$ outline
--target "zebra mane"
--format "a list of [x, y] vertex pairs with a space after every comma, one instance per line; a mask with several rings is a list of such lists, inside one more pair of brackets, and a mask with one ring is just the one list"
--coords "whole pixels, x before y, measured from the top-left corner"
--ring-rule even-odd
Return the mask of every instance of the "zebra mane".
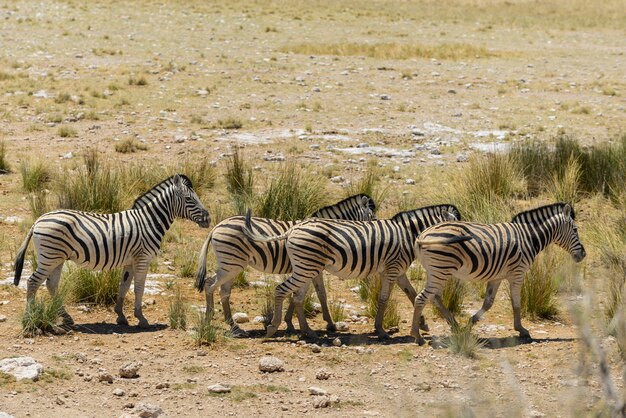
[[[544, 218], [544, 214], [548, 213], [551, 215], [562, 213], [565, 206], [569, 204], [560, 202], [554, 204], [546, 205], [533, 209], [518, 213], [513, 217], [512, 222], [515, 223], [534, 223], [533, 215], [538, 214], [540, 218]], [[571, 210], [570, 215], [573, 221], [575, 219], [575, 212], [573, 207], [570, 204]]]
[[401, 219], [404, 215], [409, 215], [416, 212], [428, 212], [429, 210], [440, 209], [445, 209], [449, 211], [459, 221], [461, 221], [461, 215], [458, 209], [454, 205], [450, 204], [442, 204], [440, 205], [433, 205], [405, 211], [400, 212], [394, 215], [391, 219], [393, 220], [397, 220]]
[[357, 194], [346, 198], [334, 204], [323, 207], [315, 211], [310, 217], [316, 217], [315, 215], [322, 211], [339, 206], [350, 201], [357, 200], [360, 204], [360, 200], [364, 197], [368, 197], [368, 202], [367, 206], [374, 214], [377, 208], [374, 201], [369, 195], [361, 193], [362, 194]]
[[132, 209], [137, 209], [144, 206], [146, 200], [152, 200], [147, 198], [153, 195], [153, 191], [157, 189], [161, 188], [168, 183], [172, 183], [174, 177], [178, 175], [182, 181], [185, 186], [193, 190], [192, 182], [186, 175], [182, 174], [176, 174], [171, 176], [157, 184], [141, 195], [133, 202]]

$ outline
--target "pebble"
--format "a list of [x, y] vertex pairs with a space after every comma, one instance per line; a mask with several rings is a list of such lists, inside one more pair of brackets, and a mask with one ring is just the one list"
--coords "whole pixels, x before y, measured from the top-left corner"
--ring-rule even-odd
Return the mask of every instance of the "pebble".
[[422, 382], [417, 385], [417, 390], [421, 391], [426, 392], [431, 390], [431, 386], [429, 383], [425, 382]]
[[155, 418], [163, 413], [162, 409], [156, 405], [145, 403], [138, 403], [134, 409], [136, 414], [137, 414], [142, 418]]
[[324, 389], [317, 387], [313, 386], [308, 388], [310, 394], [314, 396], [324, 396], [328, 395], [328, 392]]
[[332, 343], [333, 345], [333, 346], [337, 347], [341, 347], [342, 346], [342, 342], [340, 338], [335, 338]]
[[111, 384], [112, 384], [114, 379], [112, 375], [110, 373], [103, 371], [98, 374], [98, 381], [101, 382], [105, 382]]
[[314, 399], [313, 404], [314, 408], [326, 408], [330, 406], [330, 398], [327, 396], [319, 396]]
[[151, 305], [155, 305], [156, 304], [156, 300], [153, 298], [149, 298], [145, 300], [144, 303], [147, 306]]
[[261, 323], [265, 322], [265, 317], [263, 316], [255, 316], [253, 320], [253, 323]]
[[331, 373], [327, 370], [323, 368], [321, 369], [319, 369], [316, 373], [316, 379], [319, 380], [327, 380], [331, 377]]
[[340, 183], [344, 182], [345, 178], [342, 176], [333, 176], [335, 177], [331, 177], [330, 180], [333, 183]]
[[5, 322], [7, 319], [7, 317], [3, 315], [0, 315], [0, 322]]
[[414, 179], [410, 179], [410, 178], [405, 180], [405, 184], [409, 185], [413, 185], [417, 183], [416, 182]]
[[249, 318], [247, 314], [242, 312], [238, 312], [232, 315], [232, 317], [234, 322], [240, 324], [249, 322]]
[[113, 395], [117, 396], [119, 397], [124, 396], [125, 393], [123, 389], [119, 388], [117, 388], [113, 391]]
[[171, 385], [167, 382], [161, 382], [163, 383], [159, 383], [154, 387], [157, 389], [163, 389], [171, 387], [169, 386]]
[[458, 154], [456, 158], [456, 161], [459, 162], [467, 162], [468, 160], [468, 156], [464, 154]]
[[231, 391], [231, 387], [227, 385], [219, 384], [214, 384], [209, 386], [208, 385], [208, 389], [209, 393], [230, 393]]
[[389, 100], [392, 98], [387, 94], [381, 94], [380, 97], [381, 100]]
[[279, 372], [284, 370], [284, 362], [278, 358], [273, 356], [263, 356], [259, 361], [259, 370], [262, 372], [272, 373], [273, 372]]
[[347, 322], [341, 321], [336, 323], [335, 322], [335, 326], [337, 330], [338, 331], [348, 331], [349, 329], [349, 325]]
[[321, 351], [321, 347], [319, 345], [315, 344], [310, 344], [310, 348], [313, 353], [320, 353]]
[[0, 371], [13, 376], [17, 381], [26, 380], [37, 381], [42, 373], [43, 371], [43, 366], [37, 362], [31, 357], [16, 357], [14, 358], [10, 358], [0, 361]]
[[133, 378], [138, 377], [138, 373], [137, 373], [141, 365], [142, 365], [141, 362], [133, 362], [135, 361], [124, 364], [119, 370], [119, 376], [123, 378]]

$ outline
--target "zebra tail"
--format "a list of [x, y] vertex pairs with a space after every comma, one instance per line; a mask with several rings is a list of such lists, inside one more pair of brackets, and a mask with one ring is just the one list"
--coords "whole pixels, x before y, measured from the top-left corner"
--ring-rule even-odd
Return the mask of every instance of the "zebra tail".
[[249, 239], [254, 241], [267, 242], [272, 242], [286, 239], [288, 235], [291, 230], [291, 228], [284, 233], [280, 235], [272, 236], [264, 236], [252, 230], [251, 211], [249, 208], [245, 217], [245, 221], [243, 229], [244, 235]]
[[204, 285], [206, 280], [206, 265], [208, 249], [212, 239], [212, 234], [214, 230], [212, 230], [209, 234], [202, 247], [200, 251], [199, 265], [195, 283], [195, 287], [200, 293], [204, 289]]
[[19, 285], [23, 268], [25, 253], [34, 231], [35, 224], [33, 224], [28, 233], [25, 239], [22, 244], [18, 250], [14, 266], [15, 273], [14, 280], [14, 284], [15, 286]]
[[445, 238], [423, 239], [417, 239], [417, 244], [421, 246], [438, 245], [446, 245], [451, 244], [468, 241], [473, 238], [470, 236], [455, 236], [453, 237]]

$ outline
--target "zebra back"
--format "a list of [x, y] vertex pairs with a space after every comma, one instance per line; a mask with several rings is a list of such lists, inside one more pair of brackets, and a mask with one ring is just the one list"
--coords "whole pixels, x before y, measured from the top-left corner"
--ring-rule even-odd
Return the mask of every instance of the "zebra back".
[[404, 223], [411, 231], [416, 236], [429, 227], [446, 221], [462, 221], [460, 212], [454, 205], [448, 204], [443, 204], [441, 205], [434, 205], [397, 213], [391, 219], [396, 222]]
[[335, 204], [324, 207], [313, 213], [310, 217], [332, 219], [359, 220], [376, 220], [375, 212], [377, 208], [373, 199], [366, 194], [358, 194], [349, 197]]
[[517, 223], [540, 224], [544, 222], [549, 218], [555, 215], [563, 213], [566, 211], [566, 207], [570, 208], [568, 212], [572, 220], [575, 220], [575, 211], [569, 204], [561, 202], [558, 203], [547, 205], [519, 213], [513, 217], [512, 222]]

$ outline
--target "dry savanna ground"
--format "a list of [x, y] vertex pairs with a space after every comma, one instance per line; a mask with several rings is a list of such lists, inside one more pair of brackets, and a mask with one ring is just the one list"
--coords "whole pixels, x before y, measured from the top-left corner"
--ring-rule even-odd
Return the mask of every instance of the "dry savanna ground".
[[[616, 0], [593, 2], [570, 0], [341, 1], [87, 2], [71, 1], [0, 1], [0, 191], [0, 359], [30, 355], [44, 366], [39, 382], [18, 382], [0, 373], [0, 411], [16, 416], [114, 416], [147, 414], [140, 404], [157, 405], [165, 416], [290, 416], [312, 414], [335, 416], [610, 416], [624, 395], [624, 314], [621, 294], [626, 270], [626, 194], [624, 187], [626, 84], [626, 3]], [[396, 288], [390, 325], [398, 330], [383, 344], [374, 338], [367, 297], [361, 299], [360, 284], [325, 276], [336, 317], [348, 323], [349, 330], [325, 334], [321, 314], [309, 320], [321, 339], [307, 342], [284, 334], [284, 323], [276, 338], [264, 339], [262, 323], [242, 323], [252, 338], [230, 338], [217, 303], [215, 342], [198, 346], [194, 311], [204, 306], [204, 297], [193, 289], [196, 260], [207, 231], [188, 221], [176, 221], [151, 269], [150, 290], [144, 312], [153, 326], [145, 331], [134, 326], [130, 293], [125, 307], [132, 326], [117, 326], [111, 306], [66, 299], [77, 325], [67, 333], [25, 336], [22, 327], [26, 290], [12, 286], [14, 256], [37, 213], [97, 197], [89, 206], [105, 211], [127, 208], [138, 194], [175, 171], [191, 176], [215, 223], [250, 206], [255, 212], [285, 217], [300, 216], [358, 191], [369, 191], [378, 202], [381, 219], [407, 209], [443, 202], [455, 203], [467, 220], [504, 222], [517, 212], [559, 200], [574, 202], [581, 238], [590, 255], [577, 266], [557, 247], [540, 258], [532, 276], [547, 280], [554, 303], [539, 313], [523, 317], [533, 340], [516, 339], [507, 289], [502, 286], [493, 309], [472, 330], [481, 344], [468, 355], [457, 353], [450, 327], [428, 307], [429, 345], [418, 347], [409, 336], [412, 306]], [[244, 275], [248, 284], [233, 289], [233, 311], [262, 316], [267, 293], [259, 283], [272, 278], [251, 270]], [[484, 286], [470, 285], [457, 305], [461, 322], [480, 307]], [[168, 326], [176, 301], [188, 307], [187, 331]], [[283, 372], [260, 373], [258, 360], [269, 353], [285, 362]], [[119, 378], [118, 368], [129, 361], [141, 362], [138, 378]], [[273, 198], [305, 202], [290, 212], [273, 203]], [[417, 264], [409, 273], [418, 291], [425, 284]], [[209, 394], [208, 385], [229, 385], [230, 393]], [[533, 294], [528, 299], [541, 305], [549, 296]], [[70, 287], [77, 274], [66, 273], [63, 279]], [[98, 381], [102, 373], [111, 373], [112, 383]], [[88, 177], [94, 167], [106, 177]], [[311, 386], [328, 393], [312, 396]]]

